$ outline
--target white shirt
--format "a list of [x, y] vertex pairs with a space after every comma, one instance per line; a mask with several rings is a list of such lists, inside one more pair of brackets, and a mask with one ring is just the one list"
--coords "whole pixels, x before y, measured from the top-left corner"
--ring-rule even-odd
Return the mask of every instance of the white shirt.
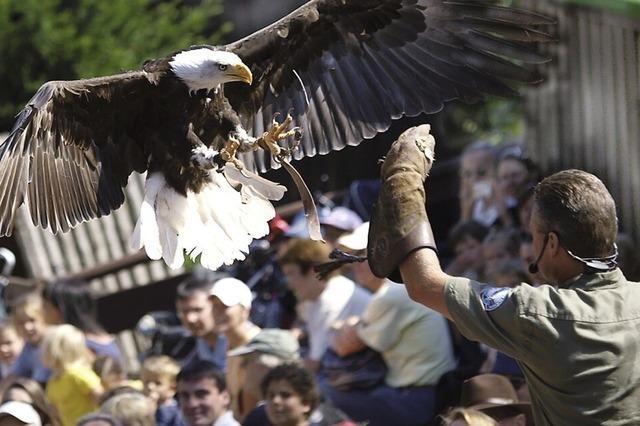
[[239, 422], [237, 422], [233, 416], [233, 413], [229, 410], [228, 410], [217, 419], [212, 425], [213, 426], [241, 426]]
[[305, 322], [309, 338], [309, 352], [308, 357], [313, 360], [320, 360], [329, 345], [330, 338], [333, 332], [331, 325], [338, 320], [344, 320], [351, 316], [360, 316], [366, 307], [371, 297], [370, 293], [359, 287], [352, 281], [343, 276], [337, 275], [329, 279], [325, 289], [318, 299], [311, 301], [305, 301], [299, 304], [298, 311], [300, 318]]
[[435, 385], [442, 375], [455, 367], [455, 361], [451, 339], [445, 318], [438, 313], [410, 299], [405, 286], [387, 281], [373, 296], [362, 316], [357, 330], [358, 335], [366, 345], [381, 353], [388, 368], [386, 383], [392, 387]]

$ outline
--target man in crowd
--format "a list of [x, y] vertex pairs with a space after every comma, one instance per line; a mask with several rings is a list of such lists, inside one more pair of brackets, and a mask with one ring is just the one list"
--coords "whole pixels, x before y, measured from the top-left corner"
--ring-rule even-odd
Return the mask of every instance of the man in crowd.
[[230, 397], [226, 387], [226, 383], [224, 373], [217, 369], [212, 362], [196, 360], [184, 367], [177, 376], [177, 397], [185, 421], [188, 426], [240, 426], [229, 409]]
[[[213, 306], [213, 312], [216, 332], [225, 334], [228, 343], [227, 347], [229, 351], [246, 344], [259, 333], [261, 329], [249, 320], [253, 296], [251, 291], [245, 283], [235, 278], [227, 277], [219, 280], [214, 283], [210, 293], [210, 300]], [[227, 385], [231, 398], [231, 408], [237, 418], [241, 420], [243, 415], [241, 397], [241, 388], [245, 372], [240, 357], [228, 357], [226, 361], [226, 375]]]
[[[246, 373], [244, 379], [244, 384], [241, 390], [243, 405], [246, 415], [241, 423], [245, 426], [262, 426], [271, 424], [268, 419], [262, 391], [264, 377], [276, 367], [286, 364], [290, 366], [299, 364], [299, 346], [297, 341], [288, 330], [276, 329], [264, 329], [248, 343], [229, 352], [229, 356], [240, 358], [243, 362]], [[331, 404], [325, 401], [319, 404], [311, 414], [312, 424], [321, 424], [334, 425], [343, 424], [342, 421], [347, 420], [347, 416]]]
[[[384, 382], [373, 389], [363, 391], [357, 390], [343, 391], [329, 387], [325, 388], [328, 397], [340, 408], [357, 421], [368, 420], [370, 425], [380, 425], [401, 424], [405, 426], [427, 424], [436, 414], [436, 385], [443, 374], [456, 368], [449, 331], [446, 321], [440, 314], [411, 300], [404, 286], [373, 275], [366, 262], [352, 265], [356, 282], [374, 294], [360, 318], [346, 321], [332, 340], [332, 347], [337, 354], [343, 357], [357, 352], [367, 347], [379, 352], [382, 356], [388, 369]], [[355, 256], [363, 256], [366, 250], [369, 225], [367, 221], [353, 232], [338, 239], [338, 247]]]
[[[263, 329], [246, 344], [229, 351], [229, 359], [236, 358], [242, 363], [244, 372], [241, 385], [237, 396], [239, 403], [239, 412], [238, 419], [244, 419], [263, 399], [261, 388], [262, 379], [273, 368], [281, 364], [299, 361], [299, 345], [292, 333], [287, 330], [277, 329]], [[260, 414], [255, 414], [251, 417], [264, 417], [263, 408]], [[249, 424], [256, 424], [253, 419]], [[247, 418], [244, 423], [248, 422]]]
[[211, 301], [208, 299], [211, 286], [211, 282], [206, 279], [192, 276], [178, 286], [176, 294], [176, 311], [182, 325], [195, 339], [195, 345], [193, 350], [183, 361], [183, 366], [196, 359], [210, 361], [219, 369], [224, 371], [226, 366], [226, 358], [227, 344], [225, 336], [216, 331]]
[[527, 380], [536, 425], [628, 425], [640, 423], [640, 370], [636, 357], [640, 350], [640, 285], [628, 281], [615, 264], [617, 224], [615, 203], [604, 185], [597, 177], [579, 170], [562, 171], [546, 178], [535, 188], [533, 212], [530, 223], [536, 260], [532, 265], [550, 285], [535, 287], [524, 284], [514, 288], [497, 288], [467, 279], [449, 276], [442, 271], [425, 208], [426, 200], [424, 181], [433, 163], [435, 140], [429, 133], [429, 126], [420, 126], [406, 131], [391, 148], [381, 169], [382, 189], [372, 218], [368, 247], [369, 263], [376, 276], [385, 277], [399, 270], [412, 298], [452, 319], [464, 335], [483, 342], [517, 359]]
[[336, 271], [329, 273], [326, 280], [319, 278], [313, 268], [316, 265], [326, 262], [329, 257], [330, 249], [328, 245], [314, 240], [295, 240], [288, 249], [279, 259], [289, 287], [295, 294], [298, 304], [297, 309], [307, 331], [309, 343], [309, 350], [305, 360], [306, 366], [313, 372], [318, 372], [321, 358], [328, 347], [333, 325], [352, 316], [360, 316], [370, 299], [370, 294]]

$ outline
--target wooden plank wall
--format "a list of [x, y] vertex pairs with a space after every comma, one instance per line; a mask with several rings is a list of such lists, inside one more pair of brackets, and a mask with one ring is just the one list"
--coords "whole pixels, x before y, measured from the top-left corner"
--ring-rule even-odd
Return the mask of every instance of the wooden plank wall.
[[[136, 252], [129, 248], [129, 241], [143, 197], [144, 175], [133, 174], [125, 188], [126, 200], [123, 206], [115, 212], [102, 218], [83, 223], [67, 233], [55, 235], [48, 231], [33, 226], [26, 206], [20, 208], [16, 226], [16, 235], [30, 276], [46, 279], [64, 276], [110, 262]], [[95, 280], [91, 283], [96, 295], [110, 294], [122, 290], [158, 281], [185, 272], [181, 270], [171, 271], [162, 261], [154, 261]], [[139, 340], [130, 330], [118, 334], [118, 343], [131, 370], [137, 370], [137, 355], [145, 340]], [[117, 316], [119, 312], [112, 312]]]
[[594, 173], [605, 182], [616, 200], [621, 231], [631, 234], [636, 240], [640, 239], [640, 119], [640, 21], [614, 13], [575, 5], [560, 5], [553, 1], [528, 0], [523, 2], [525, 7], [534, 8], [558, 18], [557, 36], [561, 42], [548, 49], [554, 63], [543, 68], [548, 75], [544, 84], [525, 93], [526, 131], [525, 144], [535, 158], [547, 172], [569, 168], [580, 168]]

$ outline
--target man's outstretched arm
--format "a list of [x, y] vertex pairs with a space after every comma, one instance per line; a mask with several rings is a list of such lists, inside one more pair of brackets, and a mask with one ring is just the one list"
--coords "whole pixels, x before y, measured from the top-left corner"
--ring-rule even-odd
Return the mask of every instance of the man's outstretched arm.
[[413, 300], [422, 304], [440, 313], [447, 318], [452, 319], [446, 306], [444, 293], [446, 284], [450, 276], [443, 272], [440, 266], [439, 260], [436, 254], [433, 250], [426, 248], [422, 248], [413, 252], [401, 263], [400, 268], [401, 274], [409, 295]]

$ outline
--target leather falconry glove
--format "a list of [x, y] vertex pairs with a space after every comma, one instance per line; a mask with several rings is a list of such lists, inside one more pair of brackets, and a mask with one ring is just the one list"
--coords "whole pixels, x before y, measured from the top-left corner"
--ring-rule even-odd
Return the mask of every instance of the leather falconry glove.
[[422, 125], [407, 129], [392, 145], [381, 168], [381, 179], [382, 185], [372, 214], [368, 239], [367, 257], [371, 271], [379, 278], [389, 277], [393, 281], [402, 282], [398, 267], [409, 254], [420, 248], [429, 248], [436, 251], [436, 246], [431, 227], [426, 212], [426, 195], [424, 183], [434, 161], [435, 138], [430, 134], [430, 125]]

